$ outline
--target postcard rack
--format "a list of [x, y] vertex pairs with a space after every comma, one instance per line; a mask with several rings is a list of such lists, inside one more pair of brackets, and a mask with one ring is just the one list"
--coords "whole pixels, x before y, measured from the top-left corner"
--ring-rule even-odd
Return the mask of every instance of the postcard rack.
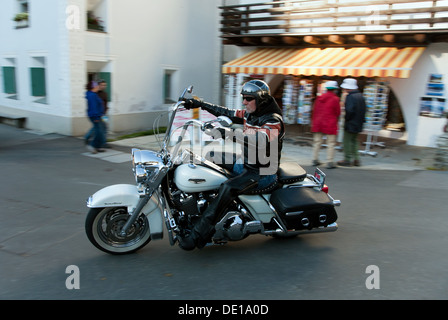
[[378, 146], [382, 148], [386, 148], [384, 142], [378, 142], [378, 133], [384, 126], [387, 114], [388, 106], [388, 98], [389, 90], [387, 82], [379, 81], [373, 81], [366, 84], [364, 91], [364, 96], [366, 103], [366, 116], [365, 118], [366, 122], [364, 126], [364, 130], [367, 134], [366, 142], [364, 142], [365, 146], [366, 146], [364, 150], [359, 150], [360, 153], [364, 155], [377, 156], [377, 152], [371, 150], [373, 146]]

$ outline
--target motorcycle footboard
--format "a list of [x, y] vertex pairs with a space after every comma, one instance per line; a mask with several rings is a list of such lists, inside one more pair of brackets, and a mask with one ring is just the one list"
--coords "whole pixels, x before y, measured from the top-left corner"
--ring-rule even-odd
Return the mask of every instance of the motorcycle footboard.
[[333, 223], [337, 220], [337, 215], [333, 202], [325, 192], [311, 188], [284, 188], [273, 191], [270, 201], [282, 220], [284, 221], [288, 230], [302, 230], [306, 229], [310, 230], [314, 228], [325, 227]]

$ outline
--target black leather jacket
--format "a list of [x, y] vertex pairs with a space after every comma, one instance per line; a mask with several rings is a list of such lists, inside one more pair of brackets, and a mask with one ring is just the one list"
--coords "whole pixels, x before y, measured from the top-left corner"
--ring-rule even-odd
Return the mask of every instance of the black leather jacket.
[[243, 125], [243, 130], [235, 129], [232, 133], [227, 132], [225, 136], [231, 135], [233, 141], [240, 143], [243, 147], [244, 163], [246, 167], [257, 170], [261, 168], [274, 168], [273, 175], [277, 172], [280, 161], [284, 135], [285, 131], [281, 109], [273, 98], [269, 96], [266, 100], [259, 104], [255, 112], [250, 114], [242, 110], [236, 110], [204, 102], [201, 103], [201, 108], [216, 116], [224, 115], [230, 118], [234, 123]]

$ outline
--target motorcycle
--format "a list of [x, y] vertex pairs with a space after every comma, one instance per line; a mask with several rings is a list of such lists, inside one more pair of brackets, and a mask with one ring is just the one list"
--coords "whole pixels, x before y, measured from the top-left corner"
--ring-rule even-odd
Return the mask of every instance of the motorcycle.
[[[85, 230], [88, 238], [93, 245], [103, 251], [115, 255], [132, 253], [142, 248], [152, 240], [162, 239], [164, 235], [164, 224], [171, 245], [175, 245], [180, 234], [191, 228], [217, 194], [218, 187], [232, 175], [226, 169], [188, 149], [181, 151], [182, 142], [189, 126], [196, 125], [203, 131], [215, 126], [229, 127], [233, 124], [229, 118], [221, 116], [213, 120], [204, 122], [194, 119], [186, 121], [179, 129], [183, 129], [176, 142], [171, 141], [170, 133], [174, 131], [173, 124], [177, 111], [183, 110], [184, 98], [187, 93], [192, 93], [192, 86], [184, 90], [177, 103], [173, 106], [164, 138], [161, 142], [161, 150], [157, 152], [148, 150], [132, 149], [132, 168], [137, 185], [119, 184], [106, 187], [91, 195], [87, 201], [88, 212], [85, 223]], [[252, 191], [238, 196], [215, 225], [215, 231], [210, 244], [224, 244], [230, 241], [240, 241], [253, 234], [259, 234], [281, 238], [292, 237], [302, 234], [332, 232], [338, 229], [336, 207], [341, 205], [340, 201], [332, 198], [328, 192], [324, 172], [317, 167], [313, 175], [309, 174], [297, 163], [288, 162], [279, 164], [277, 184], [262, 191]]]

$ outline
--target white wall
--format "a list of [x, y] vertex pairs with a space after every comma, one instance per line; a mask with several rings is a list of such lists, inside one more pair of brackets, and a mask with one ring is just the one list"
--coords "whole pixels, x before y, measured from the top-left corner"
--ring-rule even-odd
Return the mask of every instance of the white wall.
[[435, 143], [438, 136], [442, 134], [442, 129], [447, 119], [435, 118], [431, 118], [419, 116], [420, 106], [420, 98], [426, 95], [426, 88], [430, 74], [436, 73], [443, 75], [445, 94], [443, 98], [448, 99], [448, 43], [435, 43], [428, 46], [413, 68], [409, 79], [389, 79], [391, 87], [400, 103], [406, 124], [406, 128], [408, 135], [408, 144], [418, 146], [436, 147]]
[[164, 69], [176, 70], [175, 85], [172, 91], [180, 93], [182, 89], [190, 84], [195, 85], [195, 92], [206, 99], [216, 101], [219, 97], [219, 76], [220, 70], [218, 8], [219, 0], [153, 0], [149, 2], [145, 0], [134, 0], [128, 1], [112, 0], [110, 29], [111, 39], [111, 55], [115, 57], [114, 100], [114, 113], [131, 113], [158, 110], [162, 108], [163, 79]]

